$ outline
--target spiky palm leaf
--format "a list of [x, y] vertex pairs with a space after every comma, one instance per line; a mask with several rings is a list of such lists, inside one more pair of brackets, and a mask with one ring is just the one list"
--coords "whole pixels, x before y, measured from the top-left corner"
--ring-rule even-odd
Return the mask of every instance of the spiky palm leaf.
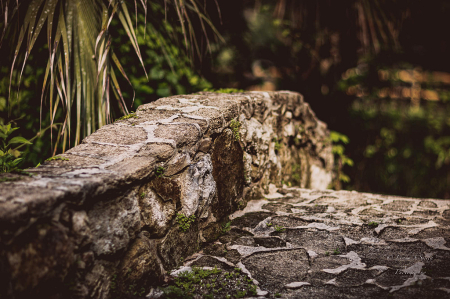
[[[126, 33], [145, 71], [143, 62], [131, 16], [127, 5], [134, 5], [135, 15], [142, 8], [147, 20], [148, 0], [132, 1], [106, 0], [31, 0], [28, 6], [24, 7], [28, 1], [14, 0], [2, 0], [1, 5], [3, 22], [0, 26], [1, 34], [0, 45], [13, 17], [26, 10], [22, 23], [19, 30], [11, 70], [10, 82], [13, 78], [13, 69], [20, 67], [19, 84], [24, 67], [40, 33], [46, 24], [49, 57], [44, 77], [41, 98], [41, 116], [43, 101], [48, 98], [49, 102], [51, 121], [52, 125], [58, 112], [62, 108], [64, 112], [64, 121], [57, 138], [56, 144], [61, 143], [63, 152], [72, 140], [77, 144], [85, 137], [100, 127], [111, 122], [111, 108], [110, 89], [115, 95], [123, 115], [128, 113], [127, 105], [119, 85], [114, 69], [118, 70], [126, 79], [131, 84], [111, 46], [110, 26], [113, 18], [118, 18]], [[210, 26], [216, 35], [220, 36], [202, 10], [202, 5], [195, 0], [164, 0], [164, 4], [171, 4], [175, 9], [180, 22], [187, 46], [189, 42], [197, 48], [195, 34], [191, 20], [191, 13], [197, 16], [206, 36], [206, 25]], [[24, 49], [22, 66], [16, 66], [19, 57]], [[11, 86], [9, 100], [11, 99]]]

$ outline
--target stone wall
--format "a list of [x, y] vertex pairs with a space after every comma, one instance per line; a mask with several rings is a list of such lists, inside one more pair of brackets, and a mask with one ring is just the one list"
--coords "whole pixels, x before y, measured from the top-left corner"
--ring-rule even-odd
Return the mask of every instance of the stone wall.
[[289, 92], [249, 92], [228, 94], [205, 93], [168, 97], [139, 107], [135, 115], [103, 127], [88, 137], [79, 145], [36, 168], [26, 170], [33, 175], [3, 174], [0, 179], [0, 298], [107, 298], [115, 294], [145, 295], [151, 286], [164, 280], [168, 271], [180, 265], [184, 258], [197, 251], [200, 247], [218, 236], [231, 213], [244, 207], [248, 200], [270, 194], [283, 184], [324, 190], [331, 183], [333, 159], [326, 125], [317, 119], [300, 94]]

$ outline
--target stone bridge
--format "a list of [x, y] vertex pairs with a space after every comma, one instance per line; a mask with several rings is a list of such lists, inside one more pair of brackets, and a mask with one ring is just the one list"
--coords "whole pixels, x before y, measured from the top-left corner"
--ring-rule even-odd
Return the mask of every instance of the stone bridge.
[[300, 94], [280, 91], [223, 94], [205, 93], [169, 97], [139, 107], [135, 113], [102, 128], [65, 153], [50, 159], [38, 168], [26, 170], [32, 175], [4, 174], [0, 176], [0, 298], [241, 298], [246, 297], [279, 298], [443, 298], [450, 295], [450, 200], [424, 200], [342, 191], [326, 190], [333, 178], [333, 159], [329, 134], [325, 124], [317, 119]]

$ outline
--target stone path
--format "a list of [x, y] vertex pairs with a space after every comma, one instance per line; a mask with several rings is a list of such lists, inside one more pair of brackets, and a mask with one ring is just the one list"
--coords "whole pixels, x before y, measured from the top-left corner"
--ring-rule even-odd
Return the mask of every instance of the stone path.
[[[216, 267], [226, 271], [244, 273], [257, 286], [256, 291], [227, 295], [221, 293], [214, 295], [209, 294], [210, 298], [230, 298], [250, 296], [263, 298], [450, 298], [450, 200], [425, 200], [343, 191], [322, 191], [294, 188], [283, 188], [261, 200], [251, 200], [244, 210], [235, 212], [230, 218], [230, 222], [224, 225], [223, 234], [217, 241], [208, 245], [185, 261], [183, 268], [172, 273], [173, 277], [194, 267]], [[207, 298], [208, 291], [206, 290], [195, 298]], [[149, 299], [159, 292], [154, 292]]]

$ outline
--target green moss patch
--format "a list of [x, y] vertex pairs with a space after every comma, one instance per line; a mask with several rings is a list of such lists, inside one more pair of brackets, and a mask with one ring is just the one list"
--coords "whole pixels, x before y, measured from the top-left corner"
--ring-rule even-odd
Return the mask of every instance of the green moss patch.
[[239, 298], [255, 296], [257, 295], [257, 287], [249, 277], [243, 273], [240, 268], [235, 268], [234, 271], [226, 271], [216, 268], [209, 270], [193, 266], [192, 271], [181, 272], [175, 279], [172, 285], [163, 288], [164, 294], [164, 298], [168, 298], [172, 299], [179, 298], [202, 299], [212, 298]]

